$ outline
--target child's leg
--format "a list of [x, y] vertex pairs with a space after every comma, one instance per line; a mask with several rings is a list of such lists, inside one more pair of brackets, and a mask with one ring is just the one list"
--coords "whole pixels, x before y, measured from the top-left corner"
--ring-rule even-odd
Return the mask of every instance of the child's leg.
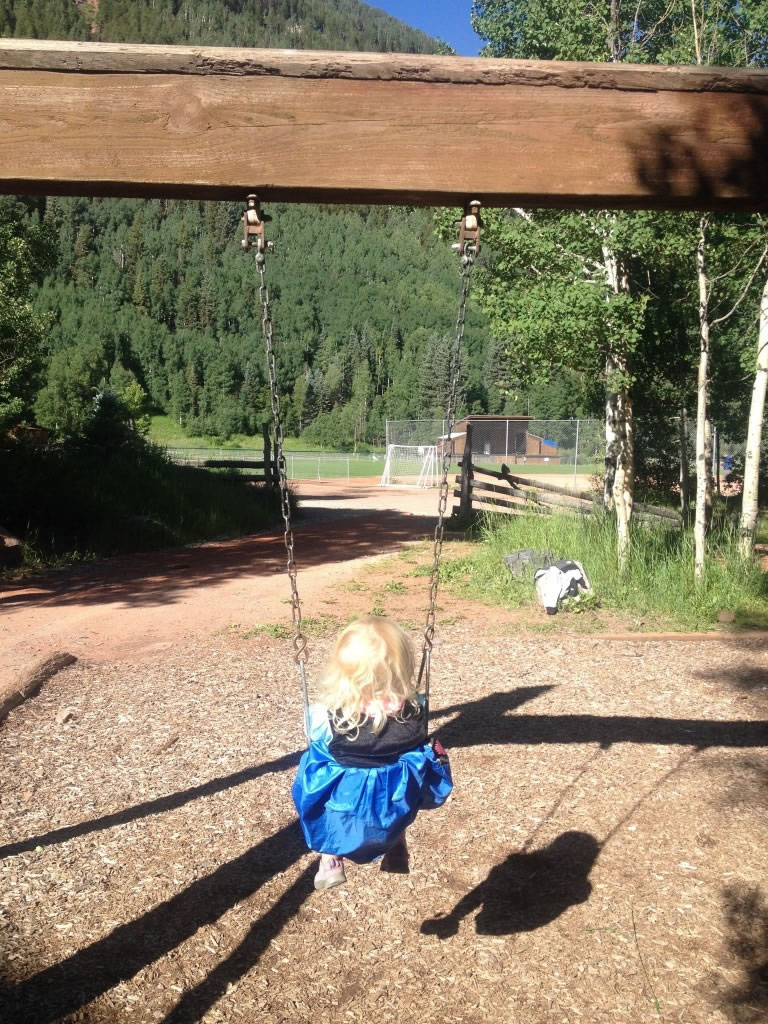
[[409, 853], [406, 838], [406, 833], [405, 829], [392, 846], [385, 854], [381, 862], [381, 870], [390, 873], [400, 873], [405, 874], [409, 873]]
[[329, 888], [346, 882], [346, 877], [343, 858], [325, 854], [321, 854], [318, 870], [315, 876], [314, 885], [317, 890]]

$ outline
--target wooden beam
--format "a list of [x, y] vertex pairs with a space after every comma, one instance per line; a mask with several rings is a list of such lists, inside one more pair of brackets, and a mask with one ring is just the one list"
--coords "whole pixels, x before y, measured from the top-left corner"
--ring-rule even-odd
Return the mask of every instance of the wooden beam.
[[518, 61], [405, 55], [124, 45], [0, 39], [0, 192], [239, 199], [253, 189], [265, 200], [459, 205], [476, 196], [488, 205], [768, 210], [768, 72], [759, 70]]

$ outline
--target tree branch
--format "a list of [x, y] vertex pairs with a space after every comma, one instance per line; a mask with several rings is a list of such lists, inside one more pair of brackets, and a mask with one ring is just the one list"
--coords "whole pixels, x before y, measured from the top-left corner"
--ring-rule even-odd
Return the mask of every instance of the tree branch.
[[748, 292], [763, 262], [768, 254], [768, 246], [766, 246], [760, 258], [739, 297], [729, 312], [718, 318], [711, 321], [711, 326], [714, 326], [730, 318], [738, 308]]

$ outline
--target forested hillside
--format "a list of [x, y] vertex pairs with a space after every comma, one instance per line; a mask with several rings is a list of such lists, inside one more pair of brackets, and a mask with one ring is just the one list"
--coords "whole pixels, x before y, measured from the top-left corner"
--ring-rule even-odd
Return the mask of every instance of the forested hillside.
[[93, 39], [98, 41], [237, 46], [253, 46], [428, 53], [438, 52], [439, 42], [359, 0], [183, 0], [95, 0], [91, 3], [80, 0], [1, 0], [0, 5], [0, 34], [22, 38]]
[[[36, 312], [47, 315], [46, 362], [30, 417], [64, 435], [78, 435], [90, 413], [94, 390], [108, 383], [137, 416], [151, 408], [172, 415], [188, 432], [222, 436], [258, 430], [268, 412], [254, 264], [239, 248], [238, 206], [195, 202], [53, 199], [25, 204], [30, 224], [41, 222], [57, 250], [56, 264], [35, 296]], [[276, 251], [269, 268], [288, 430], [319, 443], [344, 446], [381, 440], [385, 418], [427, 416], [441, 411], [447, 383], [446, 348], [454, 326], [458, 294], [457, 262], [447, 242], [436, 240], [431, 211], [378, 208], [293, 207], [269, 208]], [[101, 0], [97, 7], [68, 0], [0, 0], [0, 31], [6, 35], [150, 42], [435, 52], [442, 44], [355, 0]], [[492, 347], [485, 318], [475, 310], [468, 319], [464, 404], [478, 410], [499, 406], [504, 397], [483, 382], [498, 376], [501, 357]]]
[[[36, 401], [39, 421], [77, 434], [99, 381], [106, 377], [121, 394], [134, 373], [155, 407], [165, 409], [192, 432], [219, 435], [259, 430], [268, 409], [255, 264], [239, 247], [238, 208], [228, 204], [49, 199], [45, 219], [58, 237], [58, 266], [40, 290], [37, 307], [51, 315], [49, 380]], [[433, 239], [430, 218], [420, 211], [355, 210], [321, 211], [300, 207], [275, 207], [270, 232], [277, 246], [268, 266], [285, 391], [287, 429], [328, 445], [375, 439], [383, 433], [383, 418], [428, 415], [443, 405], [447, 381], [447, 347], [457, 307], [457, 269], [449, 247]], [[467, 329], [469, 395], [482, 402], [481, 374], [487, 333], [475, 314]]]

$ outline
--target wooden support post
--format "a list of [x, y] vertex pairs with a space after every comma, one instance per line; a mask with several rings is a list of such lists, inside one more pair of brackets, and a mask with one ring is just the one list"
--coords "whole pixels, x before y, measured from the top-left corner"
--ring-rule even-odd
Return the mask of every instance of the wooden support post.
[[460, 499], [459, 512], [460, 516], [468, 516], [472, 510], [472, 423], [468, 421], [466, 427], [465, 441], [461, 465]]
[[273, 489], [278, 485], [277, 476], [277, 464], [272, 462], [271, 450], [270, 424], [265, 422], [263, 426], [264, 468], [265, 479], [268, 485]]
[[261, 200], [462, 206], [471, 195], [487, 206], [768, 210], [768, 70], [752, 69], [511, 60], [420, 55], [344, 53], [0, 39], [0, 193], [239, 199], [256, 190]]

